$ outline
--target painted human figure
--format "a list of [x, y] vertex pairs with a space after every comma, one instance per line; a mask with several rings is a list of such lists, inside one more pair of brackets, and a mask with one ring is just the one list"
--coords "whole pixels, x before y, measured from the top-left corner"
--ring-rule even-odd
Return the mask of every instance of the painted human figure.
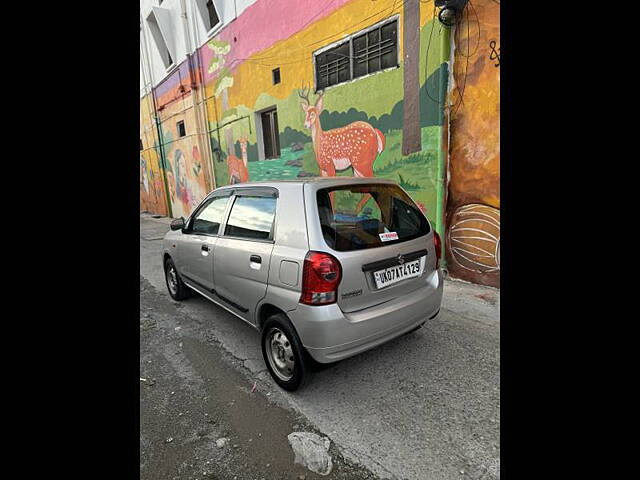
[[140, 157], [140, 184], [146, 193], [150, 192], [149, 191], [149, 183], [147, 173], [146, 163], [145, 159], [141, 156]]
[[184, 212], [189, 212], [192, 205], [192, 198], [193, 196], [189, 184], [187, 175], [186, 160], [184, 155], [180, 149], [176, 149], [174, 157], [175, 175], [176, 195], [182, 204]]

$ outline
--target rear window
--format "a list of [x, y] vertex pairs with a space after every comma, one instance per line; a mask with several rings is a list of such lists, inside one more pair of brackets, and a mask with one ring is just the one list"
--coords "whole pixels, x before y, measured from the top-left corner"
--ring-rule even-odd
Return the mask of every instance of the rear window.
[[427, 234], [430, 230], [429, 222], [408, 195], [396, 185], [381, 184], [341, 186], [321, 189], [317, 192], [318, 211], [324, 239], [331, 248], [338, 251], [347, 251], [378, 247], [410, 240]]

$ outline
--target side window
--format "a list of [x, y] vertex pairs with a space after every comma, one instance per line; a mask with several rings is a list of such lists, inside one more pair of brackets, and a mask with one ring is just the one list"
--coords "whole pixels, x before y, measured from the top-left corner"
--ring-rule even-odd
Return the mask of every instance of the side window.
[[250, 196], [238, 196], [235, 200], [228, 219], [225, 231], [225, 235], [250, 239], [265, 240], [270, 239], [275, 215], [276, 203], [276, 198], [272, 197]]
[[191, 229], [193, 233], [218, 234], [219, 226], [222, 221], [229, 197], [226, 196], [214, 198], [197, 213], [193, 220]]

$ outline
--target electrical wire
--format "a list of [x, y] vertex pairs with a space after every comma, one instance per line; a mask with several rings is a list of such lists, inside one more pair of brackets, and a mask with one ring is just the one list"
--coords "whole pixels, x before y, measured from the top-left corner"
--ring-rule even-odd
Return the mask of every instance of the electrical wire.
[[336, 0], [329, 0], [323, 9], [320, 10], [317, 14], [312, 17], [299, 29], [300, 31], [304, 29], [307, 26], [316, 18], [322, 13], [328, 9], [329, 5], [329, 4], [333, 4]]
[[[458, 82], [455, 77], [455, 64], [456, 62], [455, 55], [462, 56], [462, 52], [461, 47], [455, 50], [454, 55], [454, 62], [453, 66], [454, 70], [453, 72], [455, 87], [458, 93], [458, 98], [454, 104], [449, 106], [450, 110], [450, 114], [452, 114], [455, 108], [456, 110], [463, 101], [463, 92], [460, 87], [461, 82]], [[463, 15], [458, 18], [456, 22], [456, 28], [454, 32], [454, 45], [460, 45], [460, 31], [462, 20], [464, 13], [463, 11]]]
[[429, 57], [429, 53], [432, 37], [433, 31], [435, 27], [436, 11], [436, 7], [434, 3], [433, 14], [433, 23], [430, 30], [429, 39], [427, 43], [427, 47], [425, 55], [425, 92], [428, 97], [435, 103], [439, 106], [443, 104], [438, 100], [434, 99], [429, 93], [428, 86], [428, 73]]
[[[469, 1], [466, 6], [465, 11], [469, 6], [473, 12], [476, 19], [477, 30], [478, 32], [475, 48], [473, 53], [468, 56], [474, 56], [477, 52], [479, 48], [481, 35], [480, 34], [480, 26], [479, 17], [471, 1]], [[467, 36], [467, 42], [471, 41], [470, 40], [469, 33]], [[468, 15], [468, 11], [467, 14], [467, 22], [469, 22]], [[461, 56], [466, 56], [462, 53], [461, 51]]]
[[468, 9], [471, 4], [471, 0], [469, 2], [465, 8], [461, 17], [461, 22], [465, 13], [467, 20], [467, 54], [468, 55], [464, 56], [466, 61], [465, 64], [464, 82], [461, 90], [459, 90], [460, 100], [456, 106], [452, 113], [455, 116], [461, 105], [464, 104], [464, 95], [466, 87], [467, 80], [468, 74], [468, 67], [470, 55], [469, 54], [470, 37], [469, 18], [469, 14]]

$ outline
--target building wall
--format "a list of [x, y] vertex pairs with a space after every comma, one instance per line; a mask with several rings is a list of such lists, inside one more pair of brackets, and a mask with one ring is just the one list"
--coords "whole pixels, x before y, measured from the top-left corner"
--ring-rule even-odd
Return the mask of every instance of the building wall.
[[[210, 168], [203, 155], [203, 132], [198, 131], [197, 125], [193, 91], [185, 87], [185, 91], [174, 98], [159, 97], [157, 101], [161, 125], [162, 143], [164, 159], [163, 166], [166, 175], [172, 212], [172, 216], [176, 218], [182, 216], [186, 218], [213, 187], [210, 177]], [[185, 136], [179, 136], [178, 122], [183, 122], [185, 127]]]
[[449, 273], [453, 276], [477, 283], [499, 287], [500, 277], [500, 146], [499, 142], [500, 124], [500, 71], [499, 62], [500, 36], [499, 23], [500, 5], [492, 0], [474, 0], [467, 8], [454, 37], [455, 48], [451, 102], [449, 176], [447, 203], [447, 223], [446, 256]]
[[140, 153], [140, 210], [166, 216], [170, 213], [167, 208], [166, 192], [163, 177], [164, 173], [161, 169], [161, 156], [159, 153], [159, 145], [156, 127], [152, 116], [153, 112], [152, 99], [150, 93], [141, 98], [140, 107], [140, 137], [142, 144], [142, 149]]
[[[207, 191], [238, 179], [253, 181], [323, 175], [318, 159], [323, 153], [306, 125], [302, 87], [311, 87], [308, 96], [311, 106], [317, 106], [323, 132], [350, 126], [354, 122], [378, 135], [378, 149], [361, 154], [366, 176], [395, 179], [412, 195], [446, 241], [445, 262], [453, 275], [485, 284], [499, 285], [499, 68], [491, 57], [499, 50], [499, 4], [490, 0], [477, 0], [468, 5], [456, 28], [444, 28], [436, 18], [433, 2], [385, 0], [337, 0], [322, 2], [307, 0], [214, 0], [222, 21], [216, 29], [207, 33], [194, 0], [185, 0], [189, 28], [183, 29], [180, 0], [165, 0], [160, 7], [169, 11], [176, 51], [175, 66], [166, 69], [144, 21], [158, 1], [141, 0], [141, 64], [141, 78], [141, 98], [147, 85], [153, 93], [146, 102], [158, 119], [161, 136], [153, 153], [157, 158], [169, 215], [186, 217]], [[399, 66], [324, 89], [319, 105], [320, 94], [314, 94], [314, 52], [384, 20], [398, 18]], [[264, 160], [260, 112], [273, 107], [277, 108], [281, 158]], [[404, 110], [405, 96], [409, 105], [419, 105], [419, 149], [403, 155], [403, 135], [407, 130]], [[407, 56], [418, 59], [417, 93], [407, 96]], [[418, 47], [404, 48], [405, 26], [417, 16]], [[335, 175], [364, 174], [349, 165]], [[177, 121], [185, 121], [186, 137], [178, 138]], [[281, 83], [273, 85], [272, 69], [280, 68]], [[416, 9], [415, 17], [404, 14], [410, 4]], [[344, 139], [334, 142], [330, 148], [342, 148]], [[471, 236], [466, 227], [481, 231]]]
[[[312, 105], [319, 97], [314, 95], [313, 52], [385, 19], [397, 17], [399, 26], [399, 52], [400, 66], [325, 89], [320, 120], [323, 131], [347, 126], [356, 121], [365, 122], [382, 133], [384, 146], [371, 160], [372, 176], [395, 179], [408, 191], [433, 221], [442, 225], [444, 186], [443, 181], [446, 146], [443, 140], [443, 106], [448, 74], [448, 31], [432, 18], [433, 9], [425, 4], [419, 3], [419, 86], [421, 150], [410, 155], [402, 155], [404, 50], [403, 39], [404, 11], [402, 3], [391, 0], [338, 0], [328, 3], [310, 2], [302, 9], [299, 2], [291, 0], [259, 1], [248, 7], [242, 15], [199, 50], [208, 100], [207, 111], [210, 120], [212, 148], [219, 154], [214, 162], [215, 180], [218, 186], [230, 183], [232, 167], [241, 155], [239, 139], [246, 138], [249, 181], [321, 175], [310, 129], [304, 126], [305, 114], [299, 93], [303, 86], [312, 87], [309, 98]], [[272, 107], [277, 107], [282, 157], [275, 160], [262, 160], [259, 112]], [[280, 67], [281, 83], [273, 85], [271, 71]], [[336, 175], [354, 175], [354, 168], [347, 168]], [[262, 25], [273, 25], [269, 30]], [[426, 52], [429, 41], [428, 62]]]
[[[141, 30], [146, 39], [149, 51], [143, 52], [145, 63], [149, 64], [151, 71], [151, 80], [154, 87], [159, 83], [179, 65], [184, 62], [189, 52], [187, 46], [190, 42], [191, 50], [204, 44], [212, 34], [221, 31], [227, 25], [233, 21], [250, 5], [257, 0], [213, 0], [221, 21], [219, 26], [213, 32], [208, 32], [198, 6], [206, 4], [206, 0], [184, 0], [188, 23], [189, 37], [186, 36], [182, 17], [181, 0], [165, 0], [160, 4], [159, 0], [140, 0]], [[172, 48], [176, 54], [173, 56], [174, 66], [167, 68], [163, 63], [159, 51], [154, 42], [147, 20], [154, 9], [166, 12], [169, 22], [171, 32]]]

